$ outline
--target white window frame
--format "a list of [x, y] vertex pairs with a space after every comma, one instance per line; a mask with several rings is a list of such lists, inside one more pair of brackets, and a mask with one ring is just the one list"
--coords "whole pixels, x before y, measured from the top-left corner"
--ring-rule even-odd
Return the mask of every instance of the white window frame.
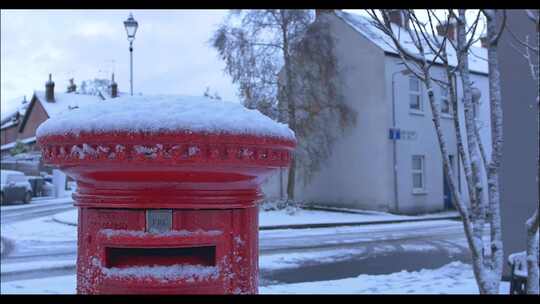
[[[449, 96], [449, 92], [448, 88], [445, 88], [441, 86], [440, 89], [440, 111], [442, 116], [451, 118], [452, 116], [452, 106], [450, 102]], [[448, 105], [448, 112], [443, 112], [443, 107], [444, 103], [447, 103]]]
[[[415, 154], [417, 155], [412, 155], [411, 160], [411, 173], [412, 181], [411, 179], [412, 188], [412, 192], [415, 194], [422, 194], [426, 193], [425, 176], [425, 155]], [[420, 174], [422, 183], [421, 187], [415, 187], [414, 182], [414, 177], [416, 174]], [[413, 165], [415, 157], [419, 157], [420, 159], [421, 168], [419, 169], [415, 169]]]
[[[423, 100], [422, 95], [422, 85], [421, 80], [414, 76], [409, 76], [408, 83], [408, 92], [409, 90], [408, 99], [408, 105], [410, 113], [423, 114], [424, 112]], [[411, 97], [415, 95], [418, 99], [418, 103], [419, 107], [418, 109], [414, 108], [411, 107]], [[411, 85], [411, 81], [413, 80], [418, 82], [418, 90], [416, 91], [412, 90]]]

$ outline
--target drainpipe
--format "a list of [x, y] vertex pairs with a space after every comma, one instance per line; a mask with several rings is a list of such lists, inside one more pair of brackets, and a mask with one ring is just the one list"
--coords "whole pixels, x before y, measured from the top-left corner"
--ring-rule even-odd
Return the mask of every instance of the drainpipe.
[[[398, 183], [397, 182], [398, 173], [397, 170], [397, 144], [396, 139], [392, 139], [393, 155], [393, 178], [394, 186], [393, 184], [394, 196], [394, 210], [396, 213], [399, 212]], [[400, 71], [393, 73], [391, 77], [392, 79], [392, 83], [391, 87], [392, 93], [392, 126], [395, 132], [397, 127], [396, 122], [396, 116], [395, 93], [395, 75], [402, 72]]]
[[[399, 206], [398, 183], [398, 177], [397, 154], [397, 140], [393, 139], [393, 173], [394, 179], [393, 177], [394, 187], [394, 212], [399, 212]], [[396, 118], [395, 83], [395, 76], [398, 74], [408, 75], [410, 71], [406, 70], [407, 69], [398, 71], [392, 73], [391, 77], [392, 103], [392, 126], [396, 131], [397, 125]]]

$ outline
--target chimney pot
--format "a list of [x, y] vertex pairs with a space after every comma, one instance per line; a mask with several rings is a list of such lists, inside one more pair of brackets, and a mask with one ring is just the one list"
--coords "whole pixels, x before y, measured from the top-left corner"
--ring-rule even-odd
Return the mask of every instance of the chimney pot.
[[392, 9], [388, 11], [388, 15], [390, 22], [404, 28], [408, 26], [409, 20], [409, 16], [403, 10], [397, 9]]
[[46, 89], [45, 93], [46, 101], [49, 102], [54, 102], [54, 83], [52, 80], [52, 74], [49, 74], [49, 79], [46, 83]]
[[[453, 41], [457, 41], [457, 32], [456, 23], [451, 21], [449, 23], [445, 23], [437, 25], [436, 28], [437, 32], [439, 36], [445, 36], [449, 39]], [[447, 28], [448, 26], [448, 30], [447, 32]]]
[[118, 97], [118, 86], [116, 82], [115, 81], [114, 77], [114, 73], [112, 73], [112, 79], [110, 87], [111, 89], [111, 93], [110, 91], [111, 98], [115, 98]]
[[68, 85], [67, 92], [68, 93], [76, 92], [76, 84], [74, 83], [74, 79], [72, 78], [70, 79], [69, 80], [70, 84]]

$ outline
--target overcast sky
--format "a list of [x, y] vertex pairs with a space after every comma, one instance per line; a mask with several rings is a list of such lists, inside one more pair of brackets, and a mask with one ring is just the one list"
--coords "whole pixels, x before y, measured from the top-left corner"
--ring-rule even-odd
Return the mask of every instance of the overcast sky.
[[[44, 90], [44, 85], [49, 73], [52, 73], [56, 91], [64, 91], [71, 77], [78, 84], [85, 79], [109, 77], [113, 70], [121, 91], [129, 92], [129, 45], [123, 23], [130, 11], [124, 10], [1, 10], [1, 97], [3, 101], [26, 94], [28, 99], [34, 90]], [[216, 91], [226, 100], [237, 100], [235, 90], [228, 76], [223, 73], [224, 63], [219, 59], [215, 50], [210, 47], [208, 41], [216, 27], [227, 13], [223, 10], [133, 10], [134, 17], [140, 23], [134, 43], [134, 91], [147, 94], [160, 93], [177, 93], [191, 95], [202, 95], [207, 86]]]
[[[120, 90], [129, 93], [129, 58], [128, 43], [123, 23], [131, 11], [125, 10], [1, 10], [1, 102], [25, 95], [30, 98], [34, 90], [44, 90], [44, 85], [49, 73], [52, 73], [56, 91], [65, 91], [69, 78], [74, 78], [77, 84], [86, 79], [101, 78], [109, 78], [113, 70]], [[207, 86], [216, 91], [226, 100], [237, 101], [236, 91], [229, 77], [223, 71], [225, 65], [208, 42], [214, 31], [227, 14], [227, 10], [132, 10], [135, 19], [140, 23], [134, 43], [134, 93], [157, 94], [176, 93], [190, 95], [202, 95]]]

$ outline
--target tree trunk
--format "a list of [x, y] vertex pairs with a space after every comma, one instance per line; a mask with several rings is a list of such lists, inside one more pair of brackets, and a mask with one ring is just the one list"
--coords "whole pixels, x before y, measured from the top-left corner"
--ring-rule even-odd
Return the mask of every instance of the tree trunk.
[[[424, 83], [428, 92], [428, 97], [433, 117], [433, 121], [443, 160], [443, 164], [449, 183], [449, 187], [454, 199], [454, 203], [458, 210], [462, 218], [465, 233], [468, 244], [472, 254], [473, 268], [477, 282], [484, 282], [483, 261], [481, 254], [482, 242], [478, 240], [474, 234], [474, 226], [469, 215], [468, 209], [463, 201], [456, 185], [457, 185], [456, 179], [451, 168], [445, 140], [440, 123], [440, 117], [433, 91], [430, 79], [431, 79], [429, 72], [424, 69], [424, 74], [425, 78]], [[484, 290], [483, 285], [479, 283], [480, 291]]]
[[[473, 268], [477, 283], [481, 294], [498, 294], [501, 276], [499, 269], [502, 264], [497, 264], [500, 260], [498, 255], [502, 253], [502, 244], [500, 235], [492, 232], [500, 232], [500, 216], [498, 208], [498, 198], [495, 198], [497, 203], [496, 210], [491, 210], [492, 215], [491, 217], [491, 247], [495, 249], [495, 255], [491, 255], [492, 258], [487, 263], [484, 253], [483, 239], [487, 205], [484, 196], [484, 188], [481, 173], [481, 157], [479, 153], [478, 139], [475, 132], [476, 128], [472, 106], [472, 96], [468, 57], [469, 50], [467, 46], [465, 10], [460, 9], [457, 25], [457, 45], [458, 68], [462, 82], [465, 113], [465, 122], [468, 153], [471, 161], [472, 173], [472, 180], [475, 188], [476, 200], [471, 200], [471, 204], [472, 216], [474, 220], [473, 225], [473, 234], [474, 242], [480, 252], [473, 252]], [[493, 189], [497, 190], [496, 194], [498, 194], [498, 180], [497, 183], [493, 183]], [[489, 208], [496, 207], [490, 203]], [[492, 178], [492, 182], [497, 181]], [[494, 197], [489, 196], [490, 199]]]
[[466, 35], [465, 10], [459, 10], [457, 46], [458, 68], [460, 74], [462, 83], [463, 93], [467, 147], [469, 158], [471, 162], [472, 175], [470, 179], [475, 190], [475, 198], [470, 199], [471, 208], [475, 221], [473, 222], [475, 239], [481, 240], [484, 234], [485, 214], [485, 208], [483, 190], [480, 167], [481, 158], [479, 154], [477, 140], [475, 131], [476, 125], [474, 119], [470, 74], [468, 60], [468, 50], [465, 46], [467, 40]]
[[295, 186], [295, 181], [296, 161], [293, 156], [293, 158], [289, 168], [287, 186], [287, 200], [290, 202], [294, 202]]
[[539, 281], [539, 267], [538, 263], [539, 259], [539, 254], [538, 231], [539, 227], [538, 208], [531, 218], [527, 220], [526, 224], [527, 232], [527, 246], [526, 250], [527, 272], [527, 284], [526, 289], [528, 294], [540, 294]]
[[[294, 99], [294, 93], [292, 80], [293, 79], [290, 54], [289, 49], [289, 44], [287, 32], [287, 27], [285, 22], [282, 26], [283, 50], [284, 66], [286, 74], [286, 90], [285, 88], [286, 94], [285, 95], [287, 100], [288, 114], [288, 124], [290, 129], [296, 132], [296, 107]], [[287, 185], [287, 196], [290, 203], [294, 201], [295, 188], [296, 170], [296, 162], [294, 152], [293, 157], [289, 169]], [[283, 21], [283, 14], [282, 19]]]
[[[446, 68], [446, 72], [449, 83], [449, 90], [450, 98], [452, 102], [452, 107], [454, 118], [453, 120], [457, 143], [458, 152], [460, 156], [462, 162], [465, 175], [467, 182], [467, 187], [470, 200], [476, 200], [474, 185], [472, 182], [472, 177], [471, 164], [468, 156], [465, 152], [461, 130], [459, 114], [459, 104], [457, 100], [457, 87], [453, 73], [450, 70], [451, 68], [447, 63]], [[445, 52], [446, 63], [448, 61], [447, 56]]]
[[488, 48], [488, 69], [490, 100], [492, 151], [487, 173], [488, 179], [489, 208], [491, 215], [489, 219], [490, 223], [491, 247], [491, 265], [498, 282], [502, 276], [503, 262], [503, 251], [501, 225], [500, 210], [499, 171], [502, 154], [503, 140], [503, 116], [501, 100], [502, 100], [500, 85], [500, 72], [497, 51], [498, 45], [494, 38], [498, 35], [498, 27], [494, 13], [491, 18], [487, 18], [487, 38], [489, 39]]
[[[527, 281], [527, 285], [526, 289], [528, 294], [540, 294], [539, 279], [539, 243], [538, 237], [539, 223], [539, 211], [538, 209], [540, 205], [540, 185], [537, 189], [538, 193], [537, 209], [531, 218], [528, 219], [526, 223], [527, 233], [527, 270], [528, 274]], [[537, 95], [536, 101], [537, 109], [537, 175], [536, 179], [539, 186], [540, 184], [540, 95]], [[540, 80], [540, 66], [536, 69], [532, 68], [532, 77], [537, 83], [537, 88]], [[540, 24], [538, 24], [538, 20], [535, 20], [537, 32], [536, 33], [536, 45], [537, 51], [540, 47]], [[535, 55], [538, 57], [538, 50]]]

